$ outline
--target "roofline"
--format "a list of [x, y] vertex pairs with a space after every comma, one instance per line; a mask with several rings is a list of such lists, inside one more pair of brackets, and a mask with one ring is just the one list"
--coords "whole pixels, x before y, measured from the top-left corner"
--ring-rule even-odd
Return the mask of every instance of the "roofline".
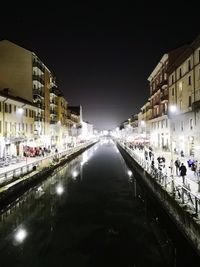
[[169, 56], [169, 53], [165, 53], [162, 57], [161, 59], [154, 69], [150, 75], [147, 80], [150, 81], [152, 80], [161, 68], [163, 65], [167, 60]]

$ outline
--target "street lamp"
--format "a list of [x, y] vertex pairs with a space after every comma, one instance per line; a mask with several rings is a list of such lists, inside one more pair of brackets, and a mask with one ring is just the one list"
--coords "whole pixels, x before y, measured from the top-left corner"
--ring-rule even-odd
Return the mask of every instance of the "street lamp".
[[173, 113], [174, 115], [177, 111], [177, 107], [174, 105], [170, 105], [168, 111], [169, 109], [168, 117], [169, 121], [170, 143], [171, 160], [171, 170], [172, 186], [172, 191], [174, 194], [174, 167], [173, 150], [173, 142], [172, 137], [173, 139], [172, 128], [172, 119]]

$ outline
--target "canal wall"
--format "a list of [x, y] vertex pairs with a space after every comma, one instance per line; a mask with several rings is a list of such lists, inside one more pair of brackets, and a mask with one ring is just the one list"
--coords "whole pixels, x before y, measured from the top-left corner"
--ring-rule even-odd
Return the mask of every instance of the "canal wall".
[[77, 151], [73, 153], [69, 154], [66, 155], [59, 159], [54, 161], [54, 164], [49, 165], [38, 171], [37, 168], [32, 172], [3, 187], [0, 192], [0, 211], [4, 210], [6, 206], [15, 201], [15, 200], [29, 189], [35, 186], [40, 183], [51, 175], [52, 175], [54, 171], [60, 167], [61, 167], [72, 160], [95, 144], [97, 143], [95, 142], [91, 143], [90, 143], [86, 146], [81, 148]]
[[168, 192], [145, 170], [127, 153], [127, 151], [118, 144], [118, 148], [123, 157], [130, 169], [134, 170], [141, 178], [141, 182], [147, 186], [149, 190], [158, 201], [173, 221], [189, 242], [194, 248], [200, 256], [200, 220], [198, 216], [193, 212], [189, 209], [188, 209], [186, 205], [175, 199], [174, 198], [173, 194]]

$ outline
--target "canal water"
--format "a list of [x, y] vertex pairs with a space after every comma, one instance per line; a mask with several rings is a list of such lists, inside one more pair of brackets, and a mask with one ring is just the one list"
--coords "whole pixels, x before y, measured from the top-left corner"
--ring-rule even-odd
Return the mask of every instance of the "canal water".
[[196, 266], [192, 264], [199, 259], [186, 242], [170, 228], [176, 229], [168, 221], [152, 199], [148, 195], [144, 188], [137, 183], [138, 177], [128, 169], [123, 159], [112, 140], [105, 138], [63, 167], [55, 171], [53, 175], [42, 183], [28, 191], [15, 202], [4, 210], [0, 216], [0, 267], [20, 267], [24, 266], [33, 267], [56, 266], [83, 267], [87, 266], [96, 267], [128, 266], [132, 267], [145, 266]]

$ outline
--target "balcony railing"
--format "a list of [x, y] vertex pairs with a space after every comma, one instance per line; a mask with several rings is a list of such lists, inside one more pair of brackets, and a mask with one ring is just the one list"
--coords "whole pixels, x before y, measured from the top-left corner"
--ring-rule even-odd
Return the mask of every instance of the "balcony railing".
[[54, 86], [50, 89], [50, 93], [56, 95], [57, 97], [58, 94], [58, 90], [56, 86]]
[[161, 99], [162, 102], [165, 101], [169, 100], [168, 99], [168, 94], [162, 94], [160, 99]]
[[35, 103], [37, 107], [44, 110], [45, 109], [45, 105], [41, 102], [37, 102]]
[[41, 63], [37, 61], [33, 61], [33, 67], [36, 67], [39, 68], [43, 73], [45, 69], [44, 67]]
[[166, 79], [164, 79], [164, 81], [163, 79], [161, 83], [160, 81], [160, 86], [163, 90], [164, 89], [166, 88], [168, 83]]
[[33, 95], [37, 95], [41, 97], [44, 97], [43, 87], [39, 88], [33, 88]]
[[57, 123], [57, 119], [51, 119], [50, 122], [50, 124], [56, 124]]
[[40, 122], [44, 121], [44, 118], [41, 116], [35, 116], [34, 120], [35, 118], [35, 121], [40, 121]]
[[33, 74], [32, 77], [32, 79], [38, 81], [42, 84], [44, 84], [44, 80], [42, 76], [37, 75]]
[[50, 110], [50, 115], [57, 115], [57, 111], [55, 110]]
[[50, 99], [50, 104], [57, 105], [59, 103], [54, 99]]

